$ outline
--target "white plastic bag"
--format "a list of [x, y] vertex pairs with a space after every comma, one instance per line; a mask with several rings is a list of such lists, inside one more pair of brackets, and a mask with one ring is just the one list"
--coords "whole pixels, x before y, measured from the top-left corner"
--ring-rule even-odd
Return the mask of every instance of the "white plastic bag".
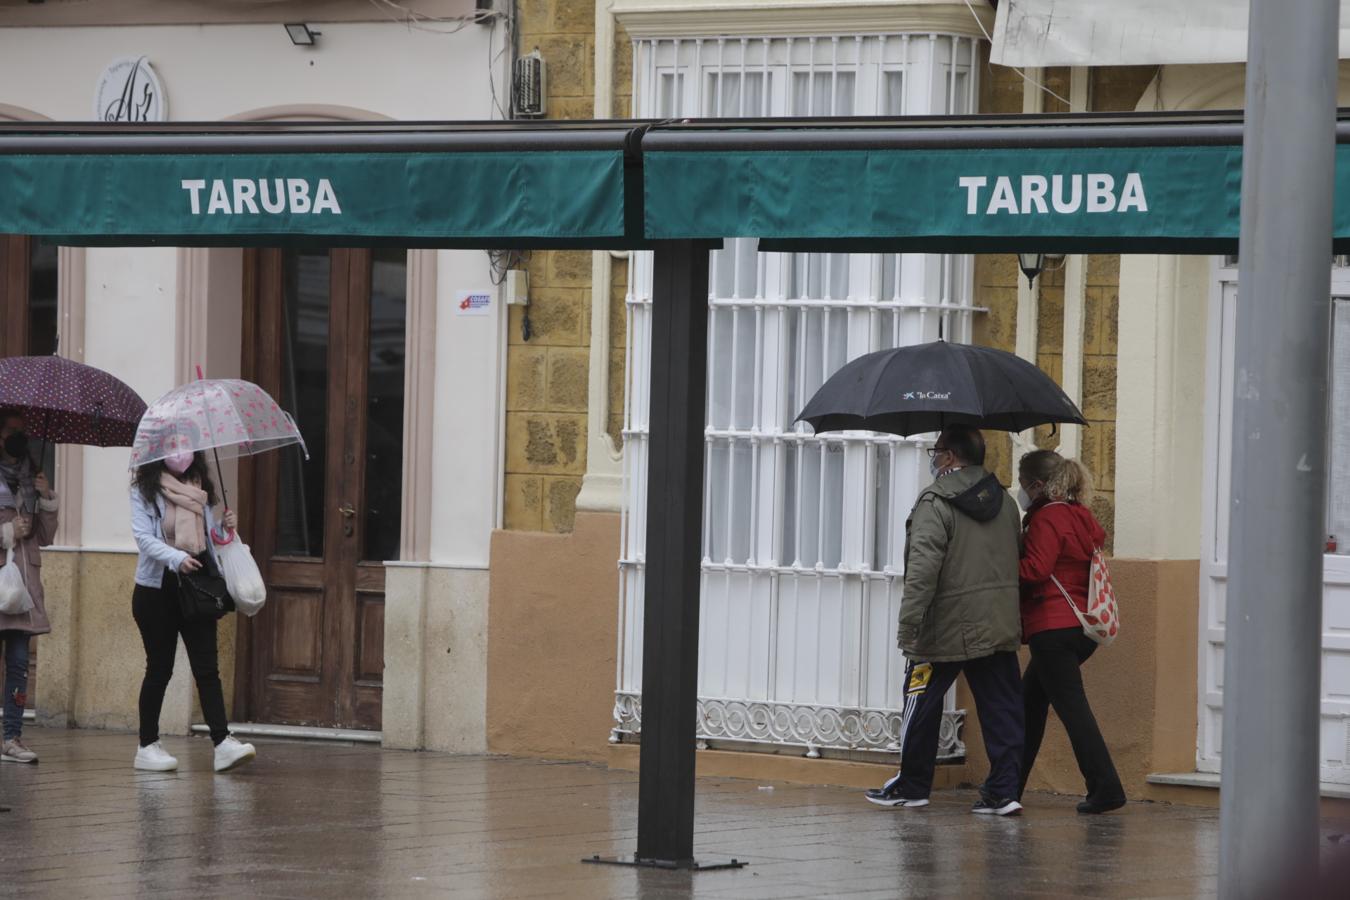
[[263, 607], [266, 597], [266, 589], [260, 572], [247, 545], [242, 542], [237, 532], [231, 532], [231, 541], [216, 546], [221, 573], [238, 612], [250, 617], [256, 615]]
[[5, 566], [0, 567], [0, 614], [13, 616], [26, 613], [35, 608], [19, 567], [14, 561], [14, 548], [8, 550]]

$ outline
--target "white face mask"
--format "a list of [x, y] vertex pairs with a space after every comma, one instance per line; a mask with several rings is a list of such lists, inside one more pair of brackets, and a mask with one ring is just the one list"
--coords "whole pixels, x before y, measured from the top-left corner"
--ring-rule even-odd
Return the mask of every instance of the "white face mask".
[[1019, 504], [1023, 510], [1028, 510], [1034, 502], [1034, 498], [1027, 492], [1025, 488], [1019, 488], [1018, 497]]

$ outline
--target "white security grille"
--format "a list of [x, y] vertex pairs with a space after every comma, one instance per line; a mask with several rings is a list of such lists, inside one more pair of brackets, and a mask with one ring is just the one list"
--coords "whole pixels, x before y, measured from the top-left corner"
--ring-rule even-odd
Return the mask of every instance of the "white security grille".
[[[926, 441], [863, 433], [815, 436], [792, 421], [813, 392], [845, 362], [869, 351], [935, 340], [969, 341], [972, 323], [972, 262], [969, 257], [928, 254], [758, 253], [755, 240], [737, 238], [711, 255], [709, 361], [698, 728], [704, 740], [803, 745], [810, 749], [895, 750], [898, 746], [903, 664], [894, 639], [903, 571], [903, 520], [927, 477]], [[636, 114], [642, 117], [846, 116], [963, 113], [974, 109], [976, 45], [970, 39], [923, 33], [916, 35], [644, 41], [634, 45]], [[625, 463], [627, 485], [615, 739], [639, 731], [648, 425], [651, 258], [636, 253], [630, 278]], [[959, 714], [952, 710], [943, 728], [942, 753], [960, 756]]]

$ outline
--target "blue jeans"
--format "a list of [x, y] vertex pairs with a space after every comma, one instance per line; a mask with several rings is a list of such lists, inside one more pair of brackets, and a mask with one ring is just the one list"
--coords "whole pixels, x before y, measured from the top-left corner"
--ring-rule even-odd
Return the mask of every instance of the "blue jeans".
[[30, 633], [14, 630], [0, 631], [0, 643], [3, 647], [6, 668], [5, 687], [3, 736], [6, 741], [18, 738], [22, 731], [28, 679]]

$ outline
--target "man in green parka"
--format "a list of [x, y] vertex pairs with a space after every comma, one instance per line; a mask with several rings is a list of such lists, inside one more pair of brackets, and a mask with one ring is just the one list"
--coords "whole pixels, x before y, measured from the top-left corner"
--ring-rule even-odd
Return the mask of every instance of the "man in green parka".
[[898, 644], [907, 659], [901, 735], [901, 771], [880, 788], [867, 791], [866, 798], [879, 806], [926, 807], [934, 776], [944, 696], [960, 672], [964, 672], [973, 695], [991, 768], [973, 813], [1016, 816], [1022, 808], [1017, 799], [1024, 738], [1022, 689], [1017, 653], [1021, 641], [1018, 581], [1020, 516], [998, 479], [984, 469], [985, 445], [981, 431], [968, 426], [948, 426], [930, 451], [934, 483], [920, 493], [906, 524], [904, 591], [899, 615]]

